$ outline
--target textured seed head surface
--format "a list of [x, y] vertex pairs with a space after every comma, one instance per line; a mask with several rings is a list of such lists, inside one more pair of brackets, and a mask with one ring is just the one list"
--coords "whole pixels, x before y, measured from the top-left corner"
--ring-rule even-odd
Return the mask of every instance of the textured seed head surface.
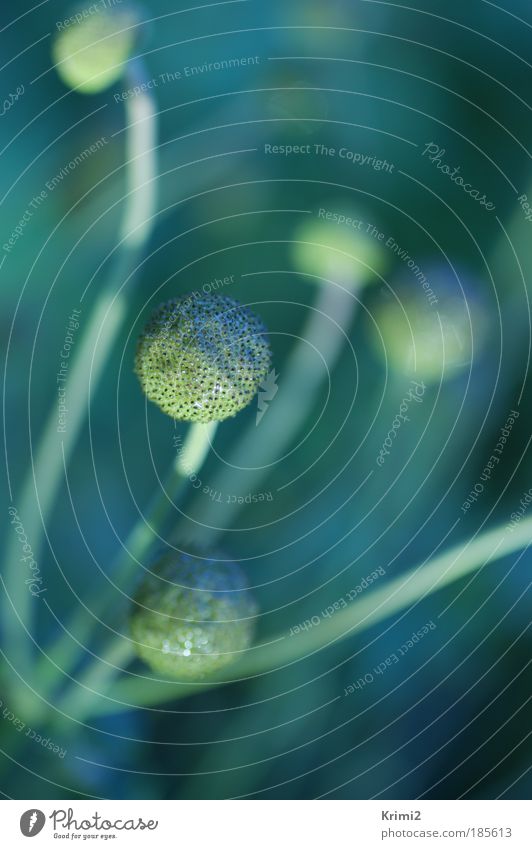
[[198, 680], [237, 659], [251, 645], [258, 608], [247, 586], [245, 575], [237, 564], [217, 559], [220, 555], [206, 558], [191, 554], [173, 552], [162, 558], [145, 578], [135, 598], [130, 627], [138, 655], [156, 672], [182, 680]]
[[250, 403], [270, 368], [271, 354], [264, 324], [252, 311], [231, 298], [218, 295], [198, 295], [194, 294], [162, 303], [153, 314], [138, 341], [135, 368], [145, 395], [164, 412], [178, 420], [206, 423], [223, 420], [234, 415]]
[[89, 13], [83, 6], [74, 8], [72, 16], [74, 20], [58, 32], [53, 43], [52, 55], [58, 73], [66, 85], [82, 93], [90, 94], [100, 92], [118, 80], [122, 74], [124, 64], [132, 54], [136, 39], [140, 17], [135, 8], [125, 3], [119, 8], [106, 8], [97, 6]]

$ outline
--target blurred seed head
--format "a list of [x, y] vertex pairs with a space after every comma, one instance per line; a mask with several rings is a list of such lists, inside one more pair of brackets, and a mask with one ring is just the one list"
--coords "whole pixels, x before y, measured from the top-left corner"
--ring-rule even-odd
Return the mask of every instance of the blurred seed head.
[[372, 313], [376, 324], [371, 335], [373, 346], [393, 370], [422, 379], [428, 383], [448, 379], [469, 368], [484, 349], [488, 325], [488, 316], [485, 303], [477, 284], [469, 275], [458, 272], [458, 282], [452, 270], [444, 266], [427, 264], [425, 274], [428, 284], [437, 298], [437, 303], [430, 303], [426, 291], [417, 279], [401, 277], [391, 284], [395, 295], [382, 293], [372, 307]]
[[[356, 287], [375, 279], [378, 274], [383, 274], [389, 261], [380, 243], [365, 232], [365, 219], [360, 230], [350, 225], [324, 220], [311, 220], [303, 224], [294, 234], [293, 261], [297, 270], [306, 274], [319, 276], [346, 286]], [[359, 212], [339, 206], [333, 202], [323, 203], [323, 208], [356, 221], [361, 220]]]
[[251, 310], [229, 297], [214, 294], [201, 296], [197, 293], [163, 303], [155, 310], [138, 341], [135, 368], [145, 395], [164, 412], [178, 420], [206, 423], [223, 420], [236, 414], [250, 403], [270, 370], [271, 352], [263, 323]]
[[193, 554], [173, 552], [161, 558], [144, 580], [136, 595], [130, 621], [130, 629], [138, 654], [155, 672], [182, 680], [198, 680], [217, 671], [238, 658], [252, 643], [258, 608], [253, 596], [249, 590], [244, 572], [235, 562], [220, 561], [220, 555], [203, 558]]
[[136, 43], [141, 17], [139, 8], [125, 1], [118, 6], [78, 6], [70, 11], [74, 21], [57, 33], [52, 46], [52, 57], [58, 73], [65, 85], [82, 93], [93, 94], [104, 90], [118, 80], [123, 73], [124, 65], [131, 56]]

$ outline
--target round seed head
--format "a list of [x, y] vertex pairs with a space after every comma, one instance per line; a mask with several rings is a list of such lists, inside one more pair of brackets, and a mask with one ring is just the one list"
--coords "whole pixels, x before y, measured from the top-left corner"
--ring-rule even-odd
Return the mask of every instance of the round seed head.
[[206, 558], [191, 554], [173, 552], [162, 558], [144, 580], [136, 596], [130, 623], [131, 632], [138, 654], [155, 672], [184, 680], [196, 680], [215, 672], [240, 656], [251, 645], [258, 608], [248, 588], [244, 573], [236, 563], [218, 560], [215, 556]]
[[145, 395], [173, 419], [205, 423], [223, 420], [234, 415], [250, 403], [269, 371], [271, 356], [265, 328], [260, 319], [246, 307], [228, 297], [217, 295], [190, 295], [161, 304], [154, 312], [138, 341], [135, 368]]
[[352, 209], [346, 209], [333, 200], [328, 205], [331, 210], [341, 210], [334, 213], [337, 219], [305, 222], [295, 233], [293, 248], [293, 259], [296, 269], [304, 274], [315, 275], [342, 285], [358, 287], [362, 283], [368, 283], [386, 270], [388, 262], [379, 241], [365, 233], [365, 227], [361, 230], [352, 225], [360, 219], [360, 214]]
[[426, 277], [425, 285], [414, 277], [410, 279], [401, 277], [393, 283], [396, 297], [382, 292], [371, 310], [376, 323], [372, 333], [372, 342], [381, 357], [385, 357], [392, 369], [433, 383], [448, 379], [469, 368], [484, 347], [487, 328], [487, 317], [484, 302], [476, 284], [467, 274], [459, 276], [463, 292], [451, 271], [438, 265], [427, 264], [424, 269]]
[[122, 74], [124, 64], [131, 55], [135, 44], [140, 17], [137, 11], [125, 3], [120, 7], [104, 8], [96, 5], [89, 10], [83, 6], [74, 11], [67, 26], [59, 31], [54, 40], [52, 50], [52, 57], [60, 77], [67, 86], [83, 93], [90, 94], [100, 92], [118, 80]]

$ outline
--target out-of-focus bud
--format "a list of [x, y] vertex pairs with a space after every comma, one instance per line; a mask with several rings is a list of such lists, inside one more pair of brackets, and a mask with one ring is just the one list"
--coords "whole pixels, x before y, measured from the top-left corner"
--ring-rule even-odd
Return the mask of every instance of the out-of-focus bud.
[[253, 596], [249, 590], [244, 572], [237, 563], [219, 560], [219, 556], [203, 557], [191, 554], [173, 552], [162, 558], [144, 580], [135, 598], [130, 621], [131, 632], [138, 655], [156, 672], [182, 680], [198, 680], [235, 660], [251, 645], [258, 608]]
[[372, 327], [371, 337], [373, 346], [392, 369], [428, 382], [435, 382], [449, 378], [470, 367], [483, 350], [488, 329], [488, 316], [485, 302], [478, 284], [471, 276], [459, 270], [455, 273], [446, 266], [427, 263], [419, 273], [406, 277], [403, 272], [391, 285], [392, 292], [383, 290], [369, 307], [376, 323]]
[[318, 220], [307, 221], [294, 233], [293, 258], [295, 267], [300, 272], [321, 277], [346, 286], [358, 287], [378, 278], [386, 270], [389, 260], [380, 242], [367, 233], [368, 224], [358, 211], [339, 206], [333, 201], [323, 205], [317, 212]]
[[118, 80], [123, 72], [124, 65], [132, 55], [136, 42], [141, 19], [140, 13], [136, 7], [124, 1], [121, 5], [94, 4], [90, 7], [80, 6], [73, 9], [69, 18], [64, 21], [53, 42], [52, 57], [59, 75], [65, 84], [69, 87], [83, 93], [92, 94], [102, 91]]

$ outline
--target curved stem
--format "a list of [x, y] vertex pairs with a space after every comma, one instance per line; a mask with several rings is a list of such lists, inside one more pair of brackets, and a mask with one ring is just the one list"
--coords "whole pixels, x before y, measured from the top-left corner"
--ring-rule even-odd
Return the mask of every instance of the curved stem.
[[[260, 434], [254, 424], [239, 442], [230, 460], [230, 465], [243, 466], [251, 451], [258, 468], [245, 472], [245, 487], [257, 487], [263, 477], [269, 473], [269, 467], [288, 448], [308, 417], [323, 379], [323, 371], [315, 368], [316, 350], [320, 353], [329, 371], [333, 369], [344, 346], [346, 333], [352, 323], [359, 301], [359, 296], [364, 284], [351, 279], [346, 287], [330, 281], [321, 281], [318, 298], [306, 323], [299, 342], [295, 346], [289, 358], [282, 384], [275, 399], [275, 410], [261, 424]], [[235, 503], [216, 503], [213, 515], [223, 526], [209, 530], [202, 523], [201, 542], [211, 543], [218, 533], [228, 526], [238, 507]], [[188, 442], [177, 464], [177, 472], [198, 470], [204, 458], [200, 443]], [[215, 480], [214, 489], [222, 488], [235, 493], [243, 483], [242, 471], [237, 468], [231, 468], [220, 475], [223, 484]], [[73, 651], [73, 645], [66, 633], [58, 648]], [[68, 659], [61, 653], [54, 652], [55, 661], [60, 668]], [[153, 526], [164, 518], [164, 504], [163, 515], [153, 516]], [[137, 526], [132, 534], [143, 534], [143, 526]], [[124, 638], [112, 637], [111, 642]], [[120, 568], [129, 568], [125, 562]], [[81, 610], [78, 619], [84, 617]], [[179, 530], [174, 536], [180, 538]], [[207, 514], [205, 524], [210, 521]], [[127, 546], [133, 546], [133, 539]]]
[[[324, 369], [316, 368], [316, 351], [320, 354], [329, 371], [332, 371], [344, 347], [346, 334], [354, 318], [364, 283], [352, 281], [345, 287], [330, 281], [322, 281], [319, 286], [319, 295], [297, 343], [291, 353], [279, 381], [279, 388], [268, 412], [257, 427], [253, 421], [238, 442], [212, 484], [212, 490], [233, 495], [258, 490], [262, 481], [271, 471], [271, 467], [287, 451], [305, 423], [316, 401], [316, 397], [324, 378]], [[201, 539], [211, 543], [230, 526], [241, 506], [236, 498], [217, 502], [203, 500], [201, 507], [201, 526], [196, 526], [196, 533], [201, 533]], [[184, 520], [176, 529], [176, 538], [186, 529], [190, 536], [189, 520]], [[254, 469], [245, 469], [252, 457]]]
[[[122, 584], [131, 587], [139, 570], [139, 563], [148, 553], [156, 538], [157, 533], [172, 511], [175, 500], [183, 490], [190, 475], [200, 470], [207, 456], [218, 425], [216, 421], [210, 424], [195, 424], [190, 427], [182, 449], [173, 463], [162, 486], [153, 497], [145, 515], [141, 515], [132, 529], [110, 569], [110, 581], [114, 589], [122, 593]], [[103, 625], [101, 618], [109, 608], [116, 604], [116, 596], [102, 592], [101, 587], [88, 604], [80, 606], [60, 637], [49, 650], [49, 655], [42, 658], [37, 668], [37, 680], [46, 680], [46, 692], [50, 694], [59, 680], [74, 668], [91, 634], [98, 625]], [[111, 633], [107, 650], [113, 652], [115, 644], [122, 642], [126, 639]], [[92, 665], [98, 664], [100, 659], [96, 657]], [[91, 676], [98, 673], [93, 670], [89, 672]], [[50, 659], [54, 665], [50, 667]]]
[[[87, 408], [104, 372], [104, 367], [127, 315], [127, 301], [122, 285], [135, 277], [143, 250], [152, 229], [155, 209], [156, 151], [156, 108], [148, 89], [140, 96], [126, 100], [127, 140], [127, 172], [129, 185], [122, 228], [122, 238], [106, 283], [97, 299], [70, 367], [66, 387], [70, 413], [66, 433], [57, 433], [57, 405], [51, 410], [35, 455], [15, 505], [18, 511], [35, 560], [39, 562], [48, 521], [54, 506], [63, 477], [63, 463], [68, 463], [86, 417]], [[30, 640], [25, 632], [31, 633], [35, 603], [21, 575], [19, 545], [15, 534], [10, 534], [7, 546], [3, 601], [3, 624], [12, 659], [20, 670], [29, 670], [32, 653]], [[147, 78], [139, 61], [127, 65], [127, 75], [137, 81], [139, 74]]]
[[95, 706], [96, 714], [116, 713], [128, 708], [156, 705], [217, 686], [230, 681], [276, 671], [354, 634], [358, 634], [396, 614], [418, 604], [430, 595], [511, 553], [527, 547], [532, 543], [532, 518], [527, 518], [511, 531], [506, 525], [486, 532], [474, 539], [458, 545], [439, 556], [410, 570], [378, 589], [367, 593], [347, 608], [340, 611], [316, 628], [293, 636], [283, 635], [277, 642], [269, 640], [267, 645], [250, 650], [241, 661], [231, 666], [231, 678], [217, 679], [197, 685], [151, 681], [148, 688], [146, 680], [128, 676], [117, 682], [110, 691], [107, 699], [103, 699]]
[[78, 722], [82, 722], [91, 715], [93, 706], [101, 700], [103, 694], [117, 676], [123, 671], [135, 656], [131, 641], [125, 635], [110, 641], [108, 646], [101, 656], [96, 656], [80, 677], [75, 686], [71, 686], [59, 704], [59, 709], [64, 713]]

